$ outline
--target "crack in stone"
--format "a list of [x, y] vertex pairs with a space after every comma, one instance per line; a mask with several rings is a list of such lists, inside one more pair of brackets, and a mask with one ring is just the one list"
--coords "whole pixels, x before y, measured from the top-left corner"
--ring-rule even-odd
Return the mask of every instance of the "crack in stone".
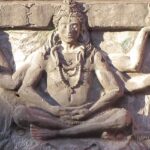
[[25, 5], [26, 9], [26, 14], [27, 26], [35, 26], [35, 24], [31, 24], [30, 21], [30, 14], [31, 16], [32, 12], [30, 12], [30, 9], [36, 4], [34, 3], [29, 3]]

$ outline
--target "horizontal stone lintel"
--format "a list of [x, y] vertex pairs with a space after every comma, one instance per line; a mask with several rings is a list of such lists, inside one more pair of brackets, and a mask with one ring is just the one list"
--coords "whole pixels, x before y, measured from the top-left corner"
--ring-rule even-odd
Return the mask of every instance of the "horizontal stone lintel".
[[[127, 0], [121, 1], [123, 0], [114, 0], [110, 1], [106, 0], [105, 2], [96, 0], [94, 1], [88, 0], [90, 1], [85, 2], [85, 5], [88, 9], [87, 13], [89, 25], [90, 28], [113, 29], [130, 29], [137, 30], [144, 26], [150, 25], [150, 9], [148, 6], [148, 0], [147, 2], [145, 1], [140, 3], [139, 4], [140, 0], [135, 1], [128, 3], [127, 4]], [[49, 29], [53, 28], [52, 19], [55, 11], [56, 13], [58, 9], [59, 11], [59, 6], [61, 5], [61, 1], [56, 1], [46, 0], [44, 1], [10, 1], [12, 2], [4, 1], [0, 1], [0, 28], [10, 28], [17, 29], [21, 28], [32, 29]], [[84, 0], [80, 1], [84, 3]]]
[[[149, 3], [150, 1], [150, 0], [131, 0], [133, 1], [129, 0], [75, 0], [79, 2], [94, 3], [92, 2], [96, 3], [94, 2], [99, 3], [106, 3], [104, 2], [109, 3], [127, 3], [125, 2], [130, 3]], [[64, 1], [62, 0], [0, 0], [0, 2], [7, 2], [5, 1], [12, 2], [57, 2], [55, 1], [60, 2]]]

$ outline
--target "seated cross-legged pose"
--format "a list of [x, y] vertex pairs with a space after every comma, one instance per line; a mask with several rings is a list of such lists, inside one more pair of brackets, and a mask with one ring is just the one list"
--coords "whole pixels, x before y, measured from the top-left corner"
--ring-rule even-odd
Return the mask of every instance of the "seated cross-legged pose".
[[[124, 108], [113, 108], [106, 110], [106, 107], [111, 105], [123, 95], [123, 88], [105, 60], [102, 55], [101, 52], [94, 48], [90, 42], [89, 32], [88, 32], [86, 16], [81, 10], [78, 3], [73, 1], [64, 2], [64, 3], [57, 15], [53, 17], [56, 30], [52, 36], [53, 44], [49, 54], [47, 55], [39, 53], [39, 57], [27, 70], [21, 87], [18, 92], [20, 96], [25, 99], [25, 105], [17, 106], [13, 114], [13, 118], [17, 125], [22, 126], [30, 126], [32, 136], [37, 139], [45, 139], [63, 136], [70, 137], [108, 130], [115, 129], [121, 129], [127, 126], [132, 122], [129, 114]], [[47, 102], [36, 90], [37, 85], [43, 77], [44, 72], [46, 72], [47, 92], [52, 99], [57, 103], [57, 105], [53, 105]], [[103, 93], [98, 99], [94, 99], [94, 93], [92, 100], [90, 95], [92, 90], [92, 84], [95, 77], [97, 78], [102, 89]]]

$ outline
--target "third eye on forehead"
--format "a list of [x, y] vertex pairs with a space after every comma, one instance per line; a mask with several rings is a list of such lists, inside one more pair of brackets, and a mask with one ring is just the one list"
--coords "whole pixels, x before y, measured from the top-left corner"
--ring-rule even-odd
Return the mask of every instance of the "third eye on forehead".
[[74, 22], [70, 23], [62, 23], [61, 26], [62, 28], [66, 28], [69, 27], [71, 29], [78, 29], [79, 28], [77, 23], [72, 23]]
[[63, 17], [61, 18], [59, 23], [62, 24], [79, 24], [79, 22], [77, 18], [75, 17]]

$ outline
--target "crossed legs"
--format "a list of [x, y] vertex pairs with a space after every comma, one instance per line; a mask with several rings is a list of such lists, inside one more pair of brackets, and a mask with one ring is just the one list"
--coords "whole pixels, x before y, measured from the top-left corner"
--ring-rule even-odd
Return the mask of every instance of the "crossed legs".
[[97, 115], [91, 119], [85, 120], [86, 121], [81, 121], [79, 125], [71, 126], [67, 125], [66, 123], [62, 121], [58, 118], [42, 110], [35, 108], [27, 108], [23, 106], [19, 106], [15, 111], [13, 117], [14, 115], [14, 120], [17, 124], [22, 126], [23, 125], [29, 126], [30, 124], [30, 128], [32, 136], [33, 137], [38, 140], [42, 140], [47, 139], [59, 137], [74, 137], [82, 135], [85, 135], [93, 133], [100, 132], [111, 129], [119, 129], [123, 128], [127, 126], [131, 123], [131, 118], [129, 114], [125, 109], [121, 109], [117, 108], [106, 111]]

